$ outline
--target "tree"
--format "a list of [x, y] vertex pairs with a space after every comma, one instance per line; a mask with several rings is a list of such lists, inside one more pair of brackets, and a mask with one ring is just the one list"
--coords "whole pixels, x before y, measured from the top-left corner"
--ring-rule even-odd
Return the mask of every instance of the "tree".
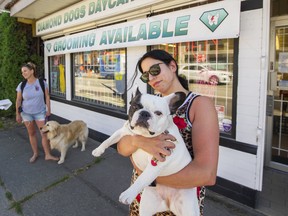
[[6, 111], [0, 110], [0, 116], [14, 116], [15, 114], [16, 86], [23, 80], [21, 73], [21, 66], [26, 62], [31, 61], [31, 57], [36, 59], [37, 54], [31, 52], [30, 44], [34, 43], [33, 42], [31, 26], [29, 25], [17, 22], [17, 18], [12, 17], [7, 13], [1, 13], [0, 16], [0, 100], [5, 99], [10, 99], [14, 104]]

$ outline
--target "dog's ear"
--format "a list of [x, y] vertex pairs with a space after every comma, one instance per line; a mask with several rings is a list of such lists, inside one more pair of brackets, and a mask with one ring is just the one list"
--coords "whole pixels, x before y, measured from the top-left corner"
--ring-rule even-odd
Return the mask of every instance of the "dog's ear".
[[137, 87], [136, 91], [136, 95], [135, 96], [142, 94], [141, 93], [139, 89], [139, 87]]
[[[135, 97], [138, 95], [142, 94], [141, 93], [139, 89], [139, 87], [137, 87], [135, 93]], [[134, 94], [132, 92], [132, 98], [134, 98]]]
[[136, 88], [135, 97], [133, 93], [132, 94], [131, 101], [130, 102], [130, 106], [131, 104], [131, 102], [132, 100], [138, 96], [138, 97], [142, 94], [139, 89], [139, 87]]
[[177, 92], [173, 93], [169, 95], [165, 96], [165, 98], [167, 101], [169, 106], [170, 112], [170, 114], [172, 114], [176, 113], [177, 109], [183, 104], [186, 98], [186, 94], [183, 92]]
[[55, 128], [55, 130], [57, 135], [61, 133], [61, 128], [59, 123], [58, 122]]

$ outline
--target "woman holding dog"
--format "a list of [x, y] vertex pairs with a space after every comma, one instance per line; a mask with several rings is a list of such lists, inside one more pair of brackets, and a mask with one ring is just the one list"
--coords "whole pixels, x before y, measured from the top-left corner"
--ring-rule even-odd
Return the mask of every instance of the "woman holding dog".
[[[31, 163], [35, 162], [39, 155], [36, 133], [36, 126], [40, 131], [40, 128], [44, 126], [46, 117], [50, 116], [51, 113], [50, 108], [50, 99], [49, 95], [48, 86], [44, 80], [44, 87], [45, 92], [43, 92], [40, 82], [36, 74], [36, 68], [34, 64], [29, 62], [21, 67], [21, 71], [26, 83], [23, 89], [23, 82], [20, 82], [16, 89], [17, 93], [16, 106], [16, 121], [19, 123], [23, 122], [25, 125], [28, 132], [29, 138], [30, 143], [32, 148], [33, 154], [29, 161]], [[56, 161], [60, 159], [52, 155], [51, 156], [49, 143], [46, 134], [41, 134], [42, 140], [42, 144], [45, 155], [45, 160], [52, 160]]]
[[[205, 194], [205, 186], [214, 185], [216, 181], [219, 147], [219, 130], [217, 114], [213, 103], [210, 98], [198, 95], [188, 90], [188, 82], [183, 78], [178, 76], [178, 66], [175, 59], [168, 53], [162, 50], [153, 50], [143, 55], [141, 59], [137, 62], [135, 77], [137, 74], [137, 68], [141, 73], [141, 80], [149, 85], [163, 96], [180, 91], [186, 93], [186, 101], [179, 107], [173, 122], [178, 126], [180, 132], [193, 159], [186, 167], [177, 173], [169, 176], [162, 177], [158, 177], [156, 182], [165, 185], [176, 188], [188, 188], [197, 187], [198, 197], [199, 202], [200, 214], [203, 215], [204, 200]], [[163, 134], [153, 138], [147, 138], [140, 136], [126, 136], [121, 139], [117, 146], [119, 153], [125, 156], [129, 156], [139, 148], [140, 148], [154, 156], [159, 161], [165, 161], [165, 156], [169, 156], [171, 153], [168, 149], [172, 149], [176, 146], [168, 140], [176, 139], [171, 135], [167, 134]], [[139, 215], [139, 197], [137, 197], [130, 206], [130, 215], [133, 216]], [[134, 170], [132, 178], [133, 183], [141, 172], [134, 164]], [[174, 215], [172, 212], [164, 212], [156, 214], [162, 216]]]

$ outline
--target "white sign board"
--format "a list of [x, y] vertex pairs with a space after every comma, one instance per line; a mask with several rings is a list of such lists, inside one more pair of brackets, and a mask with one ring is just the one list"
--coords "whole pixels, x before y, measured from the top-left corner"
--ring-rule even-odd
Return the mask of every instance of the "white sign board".
[[114, 25], [66, 36], [51, 40], [45, 42], [45, 55], [48, 56], [76, 52], [81, 52], [89, 50], [99, 50], [115, 48], [120, 48], [132, 46], [141, 46], [165, 43], [176, 43], [180, 42], [204, 40], [231, 38], [238, 38], [240, 29], [240, 0], [229, 0], [206, 5], [165, 14]]
[[67, 28], [107, 18], [108, 17], [127, 12], [139, 9], [142, 7], [163, 1], [164, 0], [124, 0], [112, 0], [114, 1], [100, 0], [97, 1], [93, 0], [86, 0], [73, 5], [58, 12], [41, 19], [36, 22], [36, 35], [41, 36], [47, 34]]

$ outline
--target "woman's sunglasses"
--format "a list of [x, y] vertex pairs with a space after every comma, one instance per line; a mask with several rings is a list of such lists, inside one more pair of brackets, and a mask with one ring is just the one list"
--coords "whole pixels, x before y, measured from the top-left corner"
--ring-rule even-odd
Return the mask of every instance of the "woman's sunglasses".
[[161, 70], [160, 66], [158, 65], [163, 64], [165, 63], [158, 63], [153, 65], [148, 69], [150, 70], [143, 72], [140, 78], [144, 83], [150, 82], [149, 81], [149, 74], [153, 75], [151, 76], [156, 76], [160, 74]]

